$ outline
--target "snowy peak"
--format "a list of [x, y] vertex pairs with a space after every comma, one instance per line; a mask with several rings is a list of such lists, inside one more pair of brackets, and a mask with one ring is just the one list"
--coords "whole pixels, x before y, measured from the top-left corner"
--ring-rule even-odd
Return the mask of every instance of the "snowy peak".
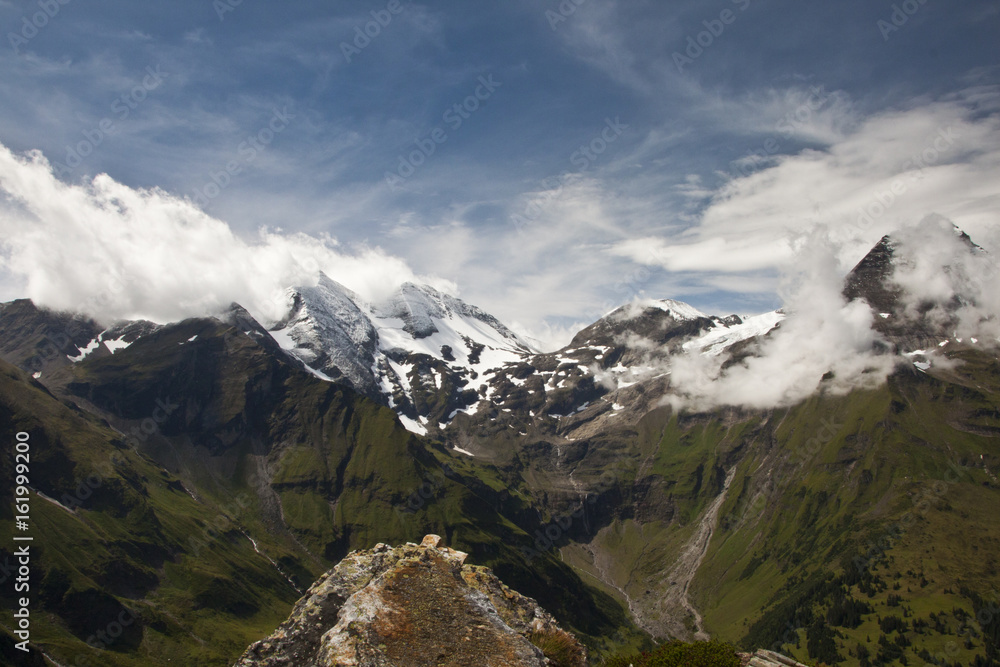
[[[727, 317], [709, 316], [685, 303], [672, 300], [635, 301], [616, 310], [578, 333], [569, 345], [556, 352], [530, 355], [488, 376], [484, 406], [471, 411], [473, 428], [490, 436], [503, 429], [523, 436], [534, 429], [558, 434], [571, 440], [589, 437], [607, 425], [630, 423], [658, 405], [663, 395], [670, 390], [671, 365], [676, 357], [692, 353], [710, 356], [747, 354], [753, 340], [769, 334], [785, 316], [778, 311], [743, 318], [733, 315]], [[484, 453], [473, 447], [475, 455]]]
[[934, 348], [951, 338], [960, 343], [963, 338], [996, 338], [994, 321], [997, 265], [992, 257], [959, 228], [944, 219], [929, 217], [914, 227], [899, 230], [891, 236], [884, 236], [858, 263], [845, 278], [843, 296], [847, 301], [864, 300], [876, 315], [873, 328], [899, 350], [909, 352], [925, 347]]
[[406, 283], [384, 303], [375, 308], [375, 314], [381, 318], [402, 320], [403, 324], [402, 329], [415, 339], [426, 338], [439, 331], [434, 320], [441, 320], [448, 316], [439, 296], [432, 288], [418, 286], [411, 283]]
[[687, 303], [670, 299], [638, 299], [613, 311], [609, 317], [621, 320], [630, 320], [641, 316], [649, 310], [660, 310], [668, 317], [676, 321], [689, 321], [708, 318], [708, 316]]
[[426, 432], [427, 425], [439, 426], [480, 401], [479, 387], [489, 373], [530, 353], [532, 348], [488, 313], [428, 286], [406, 283], [382, 303], [368, 304], [349, 289], [321, 274], [316, 285], [288, 289], [289, 313], [270, 333], [280, 346], [320, 378], [344, 383], [393, 408], [409, 429], [421, 433]]
[[270, 332], [278, 344], [302, 362], [310, 369], [326, 379], [344, 380], [359, 392], [375, 397], [378, 393], [378, 386], [372, 369], [378, 345], [378, 335], [367, 313], [360, 307], [358, 295], [321, 273], [317, 285], [289, 288], [286, 293], [289, 303], [289, 314]]
[[440, 292], [430, 286], [405, 283], [389, 299], [373, 308], [375, 317], [388, 320], [397, 319], [403, 322], [402, 330], [415, 339], [426, 338], [449, 328], [458, 320], [476, 320], [484, 326], [475, 327], [500, 344], [513, 347], [526, 352], [531, 351], [530, 346], [495, 318], [484, 311], [457, 298]]
[[665, 345], [678, 338], [686, 338], [697, 335], [704, 329], [713, 326], [713, 319], [688, 304], [673, 300], [650, 300], [634, 300], [620, 307], [578, 333], [572, 341], [570, 347], [580, 347], [589, 345], [608, 346], [618, 345], [623, 337], [640, 337], [658, 345]]
[[699, 351], [708, 356], [717, 356], [738, 343], [765, 335], [778, 326], [785, 316], [781, 311], [772, 311], [759, 315], [743, 318], [733, 315], [726, 318], [712, 317], [715, 326], [710, 328], [702, 335], [684, 343], [682, 347], [686, 350]]
[[665, 381], [672, 356], [688, 352], [721, 355], [740, 343], [769, 333], [784, 316], [776, 312], [746, 318], [709, 316], [686, 303], [670, 299], [633, 301], [579, 332], [570, 345], [555, 353], [541, 354], [487, 312], [429, 286], [405, 283], [381, 303], [369, 304], [342, 285], [322, 274], [315, 286], [288, 289], [289, 313], [270, 333], [286, 351], [322, 379], [345, 383], [392, 408], [409, 430], [422, 434], [444, 430], [459, 414], [494, 421], [497, 411], [539, 418], [586, 414], [590, 410], [608, 410], [615, 415], [634, 400], [630, 386]]

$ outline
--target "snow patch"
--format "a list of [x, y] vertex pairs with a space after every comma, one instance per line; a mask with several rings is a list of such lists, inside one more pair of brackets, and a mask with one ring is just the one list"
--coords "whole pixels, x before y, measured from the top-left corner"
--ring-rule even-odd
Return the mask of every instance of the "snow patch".
[[132, 343], [124, 341], [124, 337], [112, 340], [104, 340], [102, 341], [112, 354], [116, 353], [119, 350], [128, 348]]
[[420, 435], [426, 435], [427, 431], [426, 427], [406, 415], [398, 414], [398, 417], [404, 428], [413, 433]]
[[716, 326], [697, 338], [683, 344], [683, 349], [691, 351], [698, 351], [707, 356], [717, 356], [733, 345], [744, 340], [764, 335], [773, 329], [784, 319], [785, 315], [776, 311], [746, 318], [742, 323], [730, 326]]
[[68, 359], [74, 363], [77, 363], [83, 360], [100, 346], [101, 340], [101, 335], [98, 335], [98, 337], [89, 342], [87, 346], [81, 349], [79, 354], [74, 357], [67, 355]]

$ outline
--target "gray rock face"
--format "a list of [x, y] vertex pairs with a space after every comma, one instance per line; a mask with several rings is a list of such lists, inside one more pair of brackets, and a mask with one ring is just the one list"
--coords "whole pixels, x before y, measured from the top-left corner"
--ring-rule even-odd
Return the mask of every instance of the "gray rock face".
[[526, 352], [529, 348], [510, 330], [492, 315], [455, 297], [440, 292], [429, 286], [404, 283], [397, 292], [384, 303], [375, 307], [375, 316], [401, 319], [404, 323], [403, 329], [416, 339], [425, 338], [439, 331], [433, 320], [453, 317], [460, 317], [481, 322], [508, 339], [512, 347], [522, 347]]
[[373, 371], [378, 344], [378, 334], [368, 317], [357, 305], [358, 297], [345, 287], [322, 274], [316, 287], [301, 287], [290, 290], [291, 312], [276, 330], [295, 343], [294, 354], [308, 366], [334, 379], [346, 380], [355, 390], [370, 396], [377, 396], [379, 392]]
[[807, 667], [807, 666], [783, 655], [763, 649], [759, 649], [752, 655], [746, 654], [742, 655], [743, 663], [751, 667]]
[[447, 314], [440, 294], [428, 287], [422, 287], [407, 282], [385, 303], [376, 308], [375, 314], [380, 317], [401, 319], [404, 323], [403, 330], [416, 339], [426, 338], [439, 331], [434, 323], [434, 318], [443, 319]]
[[315, 583], [296, 605], [291, 615], [271, 636], [250, 646], [235, 667], [348, 667], [421, 667], [425, 665], [495, 667], [541, 666], [550, 664], [541, 650], [532, 644], [528, 637], [557, 637], [575, 645], [576, 665], [586, 665], [583, 647], [556, 625], [555, 620], [536, 603], [503, 585], [488, 569], [464, 564], [466, 554], [441, 546], [441, 537], [428, 535], [420, 545], [410, 543], [393, 549], [383, 543], [370, 550], [353, 552]]
[[381, 304], [368, 304], [347, 288], [322, 274], [317, 285], [288, 289], [289, 314], [269, 332], [281, 347], [323, 378], [349, 385], [358, 391], [393, 408], [397, 413], [408, 418], [407, 427], [421, 433], [437, 424], [448, 421], [458, 412], [479, 400], [472, 383], [487, 369], [520, 359], [532, 351], [524, 341], [488, 313], [425, 285], [405, 284]]

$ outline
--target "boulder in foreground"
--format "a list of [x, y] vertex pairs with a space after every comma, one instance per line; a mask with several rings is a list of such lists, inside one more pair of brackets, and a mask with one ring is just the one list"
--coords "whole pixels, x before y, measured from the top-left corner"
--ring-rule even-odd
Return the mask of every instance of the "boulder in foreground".
[[[439, 536], [428, 535], [420, 545], [411, 543], [394, 548], [381, 544], [370, 550], [353, 552], [317, 581], [296, 604], [289, 618], [269, 637], [250, 646], [235, 667], [381, 667], [464, 666], [489, 667], [531, 667], [557, 664], [574, 667], [586, 665], [584, 649], [574, 637], [560, 629], [552, 616], [539, 607], [536, 602], [506, 587], [488, 568], [463, 564], [467, 555], [443, 546]], [[556, 649], [562, 658], [551, 663], [533, 642]]]

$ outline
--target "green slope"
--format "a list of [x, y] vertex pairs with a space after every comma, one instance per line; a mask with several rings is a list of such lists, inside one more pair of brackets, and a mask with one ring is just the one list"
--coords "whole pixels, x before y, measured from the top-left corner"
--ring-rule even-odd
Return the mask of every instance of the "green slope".
[[[818, 396], [792, 408], [766, 412], [720, 411], [708, 414], [675, 414], [666, 409], [648, 414], [631, 432], [605, 435], [604, 454], [589, 450], [573, 472], [598, 498], [590, 504], [592, 523], [588, 534], [568, 536], [561, 546], [564, 558], [582, 572], [610, 583], [606, 590], [631, 601], [646, 627], [666, 633], [671, 617], [693, 631], [695, 621], [675, 604], [667, 608], [675, 564], [690, 542], [710, 503], [719, 495], [726, 471], [734, 473], [710, 542], [688, 594], [710, 634], [752, 648], [765, 647], [834, 665], [907, 664], [974, 664], [975, 660], [997, 659], [995, 638], [1000, 620], [1000, 486], [994, 473], [1000, 465], [1000, 367], [994, 354], [962, 348], [950, 352], [956, 368], [929, 375], [902, 368], [881, 389], [840, 396]], [[598, 474], [610, 468], [616, 471], [610, 484], [600, 485]], [[898, 630], [891, 615], [906, 621]], [[616, 451], [614, 464], [607, 459], [607, 451]]]
[[[0, 434], [9, 440], [18, 429], [30, 432], [44, 459], [35, 473], [37, 488], [52, 499], [72, 498], [79, 480], [98, 470], [100, 484], [72, 512], [39, 498], [33, 501], [33, 521], [42, 556], [36, 570], [40, 588], [39, 621], [32, 636], [49, 654], [71, 664], [76, 655], [89, 655], [100, 664], [229, 664], [253, 640], [269, 633], [287, 614], [300, 591], [352, 549], [418, 540], [429, 531], [445, 535], [452, 546], [470, 552], [470, 561], [491, 566], [506, 583], [536, 599], [598, 651], [642, 639], [615, 599], [583, 584], [574, 571], [551, 554], [529, 561], [522, 554], [532, 539], [517, 522], [531, 512], [527, 498], [508, 491], [490, 469], [453, 459], [443, 448], [404, 431], [391, 411], [343, 388], [316, 379], [281, 359], [253, 336], [219, 321], [191, 320], [153, 333], [111, 356], [94, 358], [58, 371], [51, 384], [89, 412], [59, 401], [19, 371], [5, 365], [0, 413]], [[85, 640], [125, 612], [129, 630], [102, 652], [86, 647]]]

